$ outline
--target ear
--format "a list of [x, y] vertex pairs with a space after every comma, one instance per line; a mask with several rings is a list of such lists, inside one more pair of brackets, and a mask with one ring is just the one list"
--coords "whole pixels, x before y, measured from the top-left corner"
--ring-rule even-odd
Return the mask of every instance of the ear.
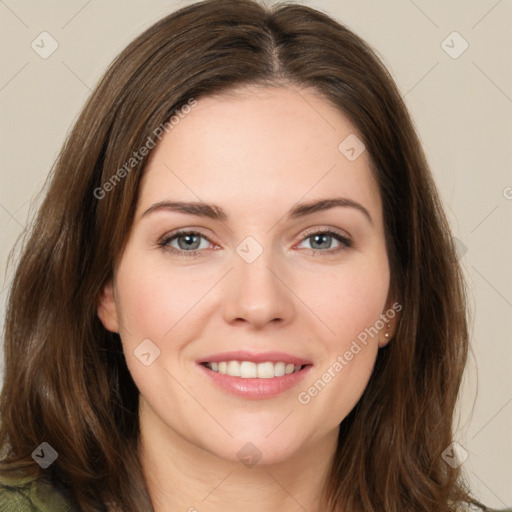
[[104, 286], [98, 302], [97, 314], [105, 328], [110, 331], [115, 333], [119, 332], [119, 323], [112, 279]]
[[400, 316], [400, 312], [403, 308], [402, 305], [392, 297], [387, 300], [385, 308], [381, 316], [382, 321], [384, 322], [384, 326], [381, 330], [379, 334], [378, 346], [381, 348], [385, 346], [389, 343], [396, 333], [398, 326]]

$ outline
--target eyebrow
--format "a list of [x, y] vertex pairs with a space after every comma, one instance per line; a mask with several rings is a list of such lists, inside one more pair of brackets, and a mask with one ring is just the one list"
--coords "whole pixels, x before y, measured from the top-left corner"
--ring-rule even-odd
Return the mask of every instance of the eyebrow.
[[[167, 201], [163, 201], [154, 204], [144, 211], [140, 218], [142, 218], [155, 211], [164, 210], [188, 214], [200, 217], [209, 218], [215, 220], [224, 221], [228, 220], [228, 216], [224, 210], [219, 206], [214, 204], [199, 202]], [[320, 211], [325, 211], [337, 207], [350, 207], [362, 212], [373, 226], [373, 220], [368, 210], [362, 204], [347, 198], [337, 197], [334, 198], [318, 200], [307, 203], [302, 203], [295, 206], [287, 213], [287, 218], [290, 220], [304, 217]]]

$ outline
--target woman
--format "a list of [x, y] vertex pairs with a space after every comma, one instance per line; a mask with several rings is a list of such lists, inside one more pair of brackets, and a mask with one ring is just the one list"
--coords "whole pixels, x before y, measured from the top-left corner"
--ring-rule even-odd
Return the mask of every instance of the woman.
[[20, 260], [9, 297], [5, 335], [5, 378], [0, 402], [4, 510], [169, 511], [198, 510], [419, 511], [484, 510], [464, 484], [452, 434], [452, 416], [468, 351], [465, 290], [446, 219], [414, 128], [395, 84], [372, 50], [352, 32], [317, 10], [293, 4], [267, 8], [248, 0], [207, 0], [181, 9], [152, 26], [127, 47], [113, 63], [87, 103], [61, 153], [46, 196]]

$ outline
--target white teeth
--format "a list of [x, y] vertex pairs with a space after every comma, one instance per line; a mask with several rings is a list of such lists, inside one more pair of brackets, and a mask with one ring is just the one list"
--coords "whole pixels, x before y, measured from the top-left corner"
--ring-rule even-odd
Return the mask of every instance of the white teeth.
[[[258, 377], [258, 367], [255, 362], [243, 361], [240, 364], [240, 372], [239, 376], [243, 378], [254, 378]], [[227, 373], [232, 376], [237, 376], [230, 373]], [[237, 366], [240, 363], [236, 362]]]
[[276, 375], [275, 374], [274, 364], [270, 362], [264, 362], [266, 363], [261, 363], [257, 365], [257, 377], [260, 378], [272, 378]]
[[239, 377], [240, 375], [240, 363], [237, 361], [230, 361], [228, 362], [227, 363], [227, 367], [226, 374], [230, 375], [231, 376], [235, 376]]
[[286, 366], [284, 362], [279, 362], [274, 364], [274, 373], [276, 377], [282, 376], [285, 375], [285, 366]]
[[273, 362], [256, 363], [249, 361], [239, 361], [233, 360], [229, 361], [206, 363], [206, 365], [210, 370], [235, 377], [248, 378], [258, 378], [265, 379], [287, 375], [298, 371], [303, 367], [299, 365], [287, 364], [284, 362], [271, 363]]

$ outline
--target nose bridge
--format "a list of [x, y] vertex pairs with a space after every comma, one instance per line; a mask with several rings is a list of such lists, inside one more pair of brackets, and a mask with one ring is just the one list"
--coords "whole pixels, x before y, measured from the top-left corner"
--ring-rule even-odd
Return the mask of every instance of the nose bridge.
[[270, 248], [265, 250], [261, 247], [258, 255], [258, 249], [252, 240], [246, 240], [239, 245], [234, 261], [233, 271], [229, 273], [224, 306], [224, 313], [226, 321], [244, 320], [255, 326], [261, 327], [267, 323], [278, 320], [282, 322], [289, 321], [293, 314], [293, 302], [290, 292], [283, 282], [285, 277], [280, 275], [279, 266]]

